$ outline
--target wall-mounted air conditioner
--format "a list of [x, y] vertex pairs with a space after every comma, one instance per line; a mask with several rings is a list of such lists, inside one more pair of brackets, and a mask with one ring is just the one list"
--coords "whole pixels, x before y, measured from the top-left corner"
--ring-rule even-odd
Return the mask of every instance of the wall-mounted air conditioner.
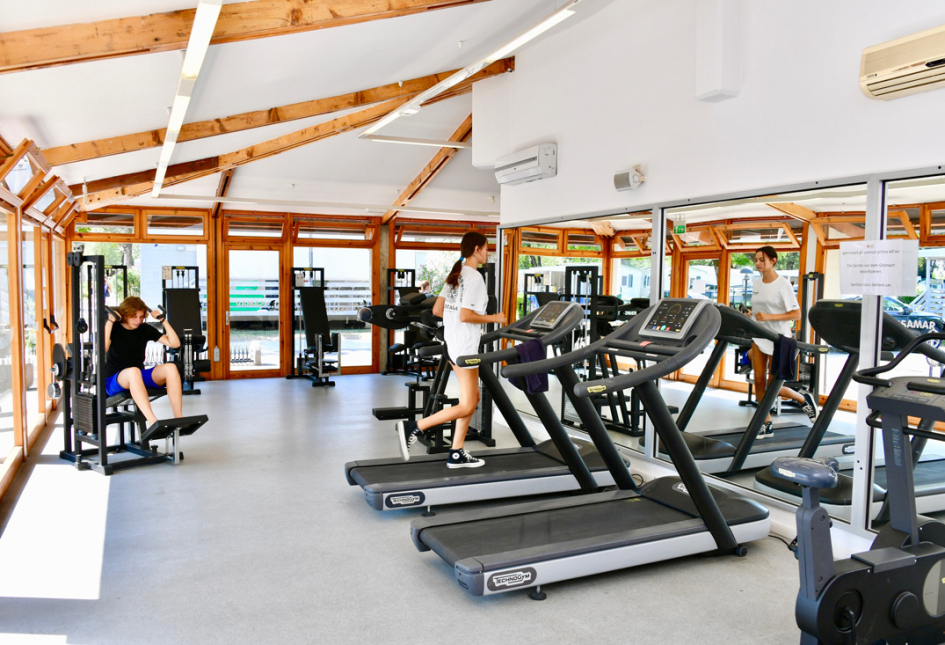
[[863, 93], [872, 98], [887, 100], [936, 88], [945, 85], [945, 25], [902, 38], [866, 48], [863, 53], [861, 62], [860, 83]]
[[497, 159], [495, 163], [495, 175], [499, 184], [513, 185], [555, 176], [557, 168], [557, 147], [555, 143], [544, 143]]

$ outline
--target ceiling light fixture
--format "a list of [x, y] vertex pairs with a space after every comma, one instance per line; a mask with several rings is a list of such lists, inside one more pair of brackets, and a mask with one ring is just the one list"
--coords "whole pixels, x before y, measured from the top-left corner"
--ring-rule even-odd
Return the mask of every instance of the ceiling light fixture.
[[467, 148], [472, 148], [472, 143], [468, 142], [414, 138], [377, 135], [368, 135], [363, 138], [375, 141], [405, 144], [430, 146], [441, 148], [447, 147], [460, 149]]
[[364, 138], [374, 134], [403, 115], [416, 114], [422, 104], [465, 80], [495, 62], [510, 55], [529, 42], [573, 15], [578, 9], [578, 5], [590, 5], [596, 0], [569, 0], [566, 4], [537, 24], [477, 62], [460, 70], [441, 82], [418, 95], [398, 109], [392, 112], [359, 134], [359, 138]]
[[178, 87], [172, 106], [154, 181], [151, 193], [152, 197], [158, 197], [181, 129], [183, 125], [196, 82], [198, 76], [206, 55], [221, 8], [222, 0], [201, 0], [197, 7], [193, 24], [182, 66]]

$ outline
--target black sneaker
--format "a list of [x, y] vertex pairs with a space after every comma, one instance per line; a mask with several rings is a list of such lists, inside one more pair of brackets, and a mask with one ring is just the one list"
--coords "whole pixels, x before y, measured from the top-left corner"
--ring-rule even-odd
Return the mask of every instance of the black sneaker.
[[447, 462], [447, 468], [477, 468], [485, 465], [484, 460], [474, 457], [463, 449], [451, 450]]
[[758, 439], [763, 439], [773, 437], [772, 421], [765, 421], [758, 433], [756, 437]]
[[398, 421], [396, 424], [396, 429], [400, 443], [401, 450], [404, 460], [410, 460], [409, 449], [416, 443], [420, 435], [420, 431], [415, 421]]
[[815, 420], [818, 414], [818, 408], [812, 393], [806, 390], [802, 390], [799, 392], [804, 399], [804, 404], [802, 405], [802, 409], [807, 415], [811, 421]]

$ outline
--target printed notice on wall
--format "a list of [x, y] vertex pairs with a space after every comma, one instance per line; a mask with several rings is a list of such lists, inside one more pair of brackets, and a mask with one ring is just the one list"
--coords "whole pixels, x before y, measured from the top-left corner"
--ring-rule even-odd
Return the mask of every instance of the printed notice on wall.
[[841, 292], [846, 294], [906, 296], [916, 294], [917, 288], [918, 240], [896, 239], [870, 242], [856, 241], [844, 242], [840, 244], [841, 262]]

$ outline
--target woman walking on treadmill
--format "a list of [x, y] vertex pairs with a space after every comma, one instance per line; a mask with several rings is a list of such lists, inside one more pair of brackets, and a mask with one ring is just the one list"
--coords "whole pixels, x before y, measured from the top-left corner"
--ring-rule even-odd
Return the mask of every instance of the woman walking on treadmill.
[[[461, 241], [461, 258], [454, 265], [433, 307], [433, 313], [443, 319], [444, 333], [448, 358], [479, 353], [479, 343], [482, 323], [506, 324], [506, 316], [501, 313], [486, 315], [488, 296], [484, 280], [476, 269], [488, 261], [488, 239], [478, 231], [467, 231]], [[459, 367], [449, 360], [460, 387], [459, 403], [417, 421], [401, 421], [396, 424], [402, 454], [405, 460], [410, 460], [409, 449], [417, 440], [423, 430], [455, 420], [451, 449], [447, 462], [447, 468], [473, 468], [483, 466], [485, 462], [467, 453], [462, 447], [472, 416], [479, 402], [478, 367]]]
[[[761, 279], [754, 281], [751, 306], [753, 318], [761, 325], [782, 336], [791, 336], [791, 322], [801, 319], [801, 311], [793, 288], [787, 279], [778, 275], [774, 268], [778, 258], [777, 252], [770, 246], [763, 246], [756, 251], [754, 259], [756, 269], [761, 273]], [[753, 338], [750, 353], [757, 400], [761, 401], [767, 387], [767, 379], [771, 358], [774, 352], [774, 342], [759, 338]], [[798, 392], [786, 387], [782, 387], [779, 395], [800, 403], [803, 410], [812, 421], [816, 418], [817, 408], [812, 394], [805, 390]], [[769, 413], [765, 422], [757, 437], [762, 438], [773, 437], [772, 424]]]

